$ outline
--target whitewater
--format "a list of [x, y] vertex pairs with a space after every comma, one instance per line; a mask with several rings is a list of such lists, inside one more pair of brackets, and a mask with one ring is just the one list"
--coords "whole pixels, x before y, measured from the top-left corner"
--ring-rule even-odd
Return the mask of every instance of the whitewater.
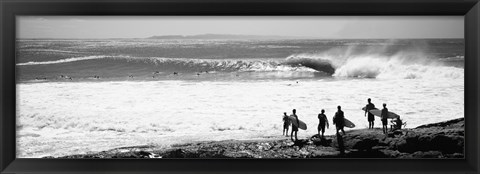
[[[462, 56], [448, 55], [438, 59], [429, 58], [430, 53], [415, 51], [395, 51], [388, 54], [377, 49], [359, 52], [353, 47], [339, 49], [335, 47], [324, 51], [291, 53], [283, 57], [276, 55], [269, 57], [263, 54], [248, 58], [203, 58], [115, 54], [98, 53], [86, 55], [77, 55], [68, 51], [89, 52], [83, 49], [72, 50], [55, 48], [56, 52], [40, 51], [46, 55], [44, 59], [26, 59], [18, 62], [17, 67], [20, 71], [20, 81], [17, 85], [17, 157], [28, 158], [82, 154], [122, 147], [144, 145], [153, 145], [159, 147], [198, 141], [237, 140], [246, 140], [268, 138], [282, 138], [282, 116], [285, 111], [289, 116], [295, 108], [300, 119], [306, 123], [309, 129], [298, 131], [299, 138], [307, 138], [317, 133], [318, 115], [324, 108], [330, 124], [325, 134], [335, 134], [332, 118], [337, 106], [341, 105], [346, 117], [357, 125], [354, 129], [368, 128], [368, 122], [361, 108], [365, 106], [369, 97], [378, 108], [385, 102], [389, 110], [398, 114], [407, 122], [407, 128], [412, 128], [420, 125], [464, 117], [464, 70], [462, 66], [454, 66], [447, 61], [464, 61]], [[72, 76], [73, 80], [57, 78], [61, 74]], [[375, 127], [381, 127], [380, 120], [376, 117]], [[88, 78], [95, 74], [101, 75], [100, 79]], [[35, 77], [45, 77], [45, 80], [36, 80]], [[52, 54], [60, 58], [52, 58]]]

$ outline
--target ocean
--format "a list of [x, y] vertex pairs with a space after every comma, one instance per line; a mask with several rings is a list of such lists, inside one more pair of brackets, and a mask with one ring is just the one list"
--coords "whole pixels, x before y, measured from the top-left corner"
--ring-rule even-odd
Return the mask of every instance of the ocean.
[[[388, 110], [399, 114], [407, 123], [406, 128], [413, 128], [420, 125], [464, 117], [464, 39], [354, 39], [268, 40], [163, 40], [149, 39], [29, 40], [17, 40], [16, 50], [17, 86], [17, 157], [26, 158], [80, 154], [130, 146], [153, 145], [160, 147], [199, 141], [236, 140], [246, 140], [268, 138], [282, 138], [282, 116], [285, 111], [289, 116], [295, 108], [300, 120], [306, 122], [308, 129], [298, 131], [299, 138], [305, 138], [317, 133], [318, 115], [323, 108], [331, 124], [326, 135], [335, 134], [332, 118], [338, 105], [342, 106], [345, 116], [356, 125], [355, 129], [368, 128], [368, 122], [361, 108], [365, 106], [369, 97], [378, 109], [386, 102]], [[381, 127], [381, 121], [377, 116], [374, 127]]]

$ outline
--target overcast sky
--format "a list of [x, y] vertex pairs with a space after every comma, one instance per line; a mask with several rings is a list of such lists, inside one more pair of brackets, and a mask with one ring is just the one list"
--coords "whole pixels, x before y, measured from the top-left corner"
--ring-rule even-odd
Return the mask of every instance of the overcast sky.
[[117, 16], [34, 16], [17, 16], [17, 38], [143, 38], [152, 36], [167, 35], [225, 34], [296, 36], [318, 38], [432, 38], [464, 38], [464, 25], [463, 16], [407, 16], [399, 17], [387, 16], [383, 17], [369, 16], [360, 16], [356, 17], [348, 16], [325, 16], [291, 17], [278, 16], [274, 17], [261, 17], [257, 16], [247, 17], [233, 17], [229, 16], [223, 17], [194, 16], [186, 17], [158, 16], [137, 16], [133, 17]]

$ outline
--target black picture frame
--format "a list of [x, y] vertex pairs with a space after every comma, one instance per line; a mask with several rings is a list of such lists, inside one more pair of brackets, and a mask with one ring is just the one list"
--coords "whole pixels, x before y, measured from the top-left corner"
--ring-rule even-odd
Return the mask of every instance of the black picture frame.
[[[1, 25], [0, 34], [1, 42], [0, 53], [1, 57], [0, 62], [0, 173], [385, 173], [389, 172], [402, 173], [423, 173], [427, 172], [442, 173], [479, 173], [480, 160], [479, 129], [479, 85], [480, 31], [480, 4], [478, 0], [295, 0], [151, 0], [15, 0], [0, 0]], [[332, 15], [358, 15], [362, 16], [385, 15], [404, 15], [408, 16], [419, 15], [459, 15], [465, 17], [465, 132], [465, 159], [305, 159], [19, 159], [15, 158], [16, 148], [15, 124], [16, 114], [15, 37], [15, 15], [133, 15], [137, 16], [148, 15], [202, 15], [211, 16], [215, 15], [250, 16], [260, 15], [297, 16]]]

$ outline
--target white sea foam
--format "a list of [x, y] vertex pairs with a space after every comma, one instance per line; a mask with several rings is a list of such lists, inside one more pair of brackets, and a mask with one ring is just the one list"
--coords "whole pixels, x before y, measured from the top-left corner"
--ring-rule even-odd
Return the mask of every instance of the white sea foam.
[[352, 77], [369, 78], [392, 79], [414, 79], [418, 78], [429, 79], [437, 79], [441, 78], [454, 79], [464, 79], [464, 69], [460, 68], [452, 67], [440, 66], [432, 63], [430, 64], [419, 64], [403, 63], [402, 60], [395, 58], [388, 59], [384, 58], [360, 57], [350, 59], [343, 65], [336, 69], [334, 76], [341, 77]]

